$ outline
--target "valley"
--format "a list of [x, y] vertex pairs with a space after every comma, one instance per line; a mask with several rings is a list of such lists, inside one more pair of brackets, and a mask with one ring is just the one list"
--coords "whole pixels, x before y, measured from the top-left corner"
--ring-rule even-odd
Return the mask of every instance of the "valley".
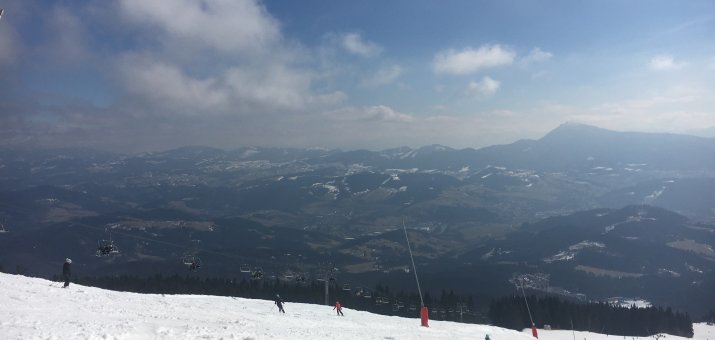
[[[316, 281], [330, 275], [339, 283], [365, 287], [380, 283], [401, 289], [415, 289], [403, 228], [405, 224], [424, 286], [492, 297], [514, 292], [513, 276], [529, 275], [548, 277], [546, 288], [526, 287], [571, 298], [601, 301], [620, 296], [638, 298], [699, 314], [711, 308], [705, 301], [715, 300], [715, 253], [715, 140], [698, 137], [617, 132], [566, 123], [541, 139], [479, 149], [457, 150], [439, 146], [378, 151], [356, 150], [243, 148], [229, 151], [204, 147], [188, 147], [162, 152], [126, 155], [83, 150], [25, 151], [0, 151], [0, 216], [9, 232], [0, 235], [0, 265], [6, 270], [44, 276], [54, 275], [66, 256], [76, 260], [79, 275], [142, 275], [182, 273], [207, 277], [249, 277], [244, 267], [261, 269], [268, 279]], [[94, 256], [99, 242], [110, 239], [121, 252], [107, 257]], [[201, 270], [189, 272], [181, 259], [188, 255], [202, 258]], [[666, 139], [671, 150], [666, 154], [648, 145], [661, 145]]]

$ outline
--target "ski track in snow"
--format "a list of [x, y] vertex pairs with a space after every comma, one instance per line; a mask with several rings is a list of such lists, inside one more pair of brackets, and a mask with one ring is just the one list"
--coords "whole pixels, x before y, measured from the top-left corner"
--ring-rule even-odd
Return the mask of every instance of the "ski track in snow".
[[[357, 339], [484, 339], [487, 333], [492, 340], [515, 339], [532, 339], [529, 329], [522, 333], [492, 326], [438, 321], [430, 321], [430, 328], [420, 327], [420, 319], [385, 316], [344, 308], [345, 317], [337, 317], [331, 307], [287, 302], [285, 306], [286, 314], [278, 314], [272, 301], [217, 296], [144, 294], [112, 291], [73, 284], [67, 289], [60, 288], [61, 284], [42, 279], [0, 273], [0, 335], [1, 339], [253, 339], [323, 339], [338, 338], [342, 340]], [[715, 339], [715, 327], [696, 323], [696, 339]], [[573, 339], [570, 331], [549, 331], [539, 330], [540, 339]], [[577, 331], [577, 339], [609, 339], [604, 335]], [[685, 339], [669, 335], [666, 339]]]

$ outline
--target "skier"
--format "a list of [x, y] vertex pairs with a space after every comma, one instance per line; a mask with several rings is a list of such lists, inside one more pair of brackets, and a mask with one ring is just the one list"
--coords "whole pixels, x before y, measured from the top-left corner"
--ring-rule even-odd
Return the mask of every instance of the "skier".
[[67, 288], [69, 286], [71, 273], [71, 265], [72, 261], [70, 258], [66, 258], [65, 262], [63, 265], [63, 269], [62, 274], [65, 280], [63, 288]]
[[340, 305], [339, 301], [336, 300], [335, 306], [334, 309], [335, 310], [337, 311], [337, 315], [340, 316], [344, 316], [344, 315], [341, 309], [342, 309], [341, 305]]
[[283, 303], [284, 303], [280, 297], [279, 294], [276, 294], [275, 305], [277, 305], [279, 309], [279, 312], [284, 313], [285, 313], [284, 309], [283, 308]]

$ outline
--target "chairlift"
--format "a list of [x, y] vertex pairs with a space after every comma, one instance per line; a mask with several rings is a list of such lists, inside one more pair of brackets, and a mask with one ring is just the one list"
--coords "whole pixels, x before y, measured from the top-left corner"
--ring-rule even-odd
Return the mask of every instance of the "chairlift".
[[112, 254], [116, 254], [120, 252], [119, 248], [114, 244], [111, 236], [111, 232], [105, 229], [109, 237], [106, 239], [99, 240], [96, 252], [96, 257], [108, 256]]
[[365, 290], [363, 294], [364, 299], [365, 298], [369, 298], [368, 299], [372, 298], [371, 292], [369, 290]]
[[188, 266], [189, 270], [194, 271], [199, 269], [202, 265], [201, 259], [197, 256], [192, 254], [188, 254], [184, 256], [182, 260], [183, 264]]
[[346, 283], [342, 285], [342, 290], [345, 291], [351, 291], [350, 285], [347, 283]]
[[242, 264], [240, 267], [240, 272], [245, 273], [249, 273], [251, 272], [250, 267], [248, 264]]
[[98, 242], [98, 246], [96, 252], [96, 256], [99, 257], [108, 256], [112, 254], [116, 254], [120, 252], [118, 247], [114, 244], [112, 240], [99, 240]]
[[264, 274], [262, 268], [260, 267], [255, 267], [253, 271], [251, 273], [251, 278], [255, 280], [259, 280], [263, 278]]
[[193, 264], [195, 261], [195, 255], [191, 254], [187, 254], [182, 257], [182, 263], [187, 266]]

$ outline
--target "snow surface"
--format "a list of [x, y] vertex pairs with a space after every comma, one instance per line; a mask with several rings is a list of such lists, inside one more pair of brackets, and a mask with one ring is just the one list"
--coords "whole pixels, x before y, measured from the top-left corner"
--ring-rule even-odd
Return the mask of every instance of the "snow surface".
[[[72, 284], [68, 289], [60, 288], [61, 284], [42, 279], [0, 273], [0, 339], [7, 339], [329, 339], [338, 338], [342, 340], [357, 339], [484, 339], [487, 333], [493, 340], [514, 339], [533, 339], [528, 329], [522, 333], [493, 326], [437, 321], [430, 321], [430, 328], [421, 327], [418, 319], [385, 316], [344, 308], [345, 317], [337, 317], [331, 307], [290, 302], [290, 297], [286, 297], [285, 314], [278, 314], [272, 301], [215, 296], [143, 294], [112, 291]], [[549, 331], [539, 330], [540, 339], [564, 340], [573, 338], [571, 331], [559, 330]], [[695, 324], [695, 339], [715, 339], [715, 326]], [[622, 337], [582, 332], [576, 332], [576, 339], [608, 340]], [[669, 334], [666, 339], [684, 339]]]

